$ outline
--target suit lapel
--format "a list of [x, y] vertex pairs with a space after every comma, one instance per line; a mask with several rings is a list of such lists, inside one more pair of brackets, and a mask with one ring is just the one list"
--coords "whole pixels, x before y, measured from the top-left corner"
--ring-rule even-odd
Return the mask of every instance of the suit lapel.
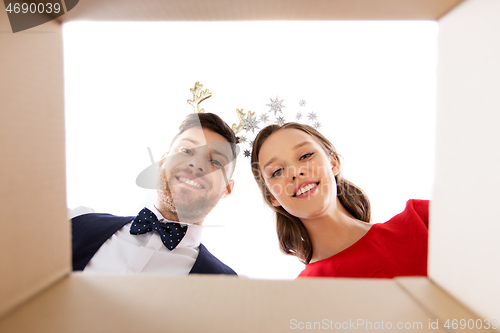
[[200, 246], [198, 257], [189, 274], [222, 274], [237, 275], [234, 271], [210, 253], [202, 243]]

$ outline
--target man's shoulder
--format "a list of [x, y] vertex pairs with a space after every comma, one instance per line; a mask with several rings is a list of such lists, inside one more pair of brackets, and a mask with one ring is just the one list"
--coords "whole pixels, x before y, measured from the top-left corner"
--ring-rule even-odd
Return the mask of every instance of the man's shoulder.
[[135, 217], [133, 216], [119, 216], [107, 213], [84, 213], [86, 214], [79, 215], [71, 219], [74, 221], [100, 220], [131, 220]]
[[80, 206], [75, 208], [68, 208], [68, 219], [73, 220], [79, 221], [96, 220], [100, 219], [107, 220], [118, 220], [127, 219], [129, 220], [135, 218], [132, 216], [119, 216], [111, 214], [105, 213], [97, 213], [95, 209], [85, 206]]
[[71, 219], [72, 227], [74, 233], [85, 232], [92, 230], [104, 232], [108, 231], [113, 233], [133, 220], [135, 216], [118, 216], [110, 214], [104, 213], [88, 213], [86, 214], [80, 215]]

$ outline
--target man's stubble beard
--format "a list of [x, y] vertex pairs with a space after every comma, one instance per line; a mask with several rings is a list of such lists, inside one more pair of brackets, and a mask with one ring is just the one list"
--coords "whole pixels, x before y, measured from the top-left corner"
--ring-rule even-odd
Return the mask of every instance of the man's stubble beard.
[[[199, 196], [193, 197], [193, 191], [192, 191], [180, 185], [169, 186], [168, 179], [175, 179], [174, 176], [179, 171], [172, 170], [169, 176], [166, 177], [165, 170], [162, 166], [159, 171], [158, 184], [158, 202], [162, 208], [168, 211], [168, 213], [175, 215], [178, 221], [195, 223], [202, 222], [217, 203], [222, 196], [214, 192], [210, 192], [212, 185], [207, 179], [205, 183], [207, 187], [205, 190], [208, 196]], [[191, 174], [185, 170], [181, 170], [185, 173]], [[192, 175], [196, 177], [201, 175]]]
[[164, 169], [160, 168], [158, 171], [157, 188], [157, 203], [158, 207], [157, 207], [164, 217], [170, 220], [179, 221], [178, 215], [177, 213], [177, 209], [173, 200], [172, 199], [172, 195], [164, 174]]

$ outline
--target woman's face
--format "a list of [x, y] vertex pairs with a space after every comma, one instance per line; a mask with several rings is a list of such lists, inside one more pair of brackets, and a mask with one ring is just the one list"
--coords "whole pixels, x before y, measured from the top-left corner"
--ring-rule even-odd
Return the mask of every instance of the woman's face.
[[271, 201], [274, 206], [282, 206], [287, 212], [301, 219], [308, 219], [318, 217], [329, 209], [332, 203], [336, 203], [336, 197], [337, 193], [335, 176], [339, 171], [339, 165], [336, 159], [328, 155], [322, 147], [312, 136], [300, 130], [287, 128], [276, 132], [267, 139], [262, 146], [258, 156], [259, 168], [265, 183], [271, 194]]

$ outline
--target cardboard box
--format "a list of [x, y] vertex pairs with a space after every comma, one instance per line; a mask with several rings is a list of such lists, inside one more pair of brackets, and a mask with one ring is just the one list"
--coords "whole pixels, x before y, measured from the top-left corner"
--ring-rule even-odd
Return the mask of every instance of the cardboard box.
[[[362, 331], [401, 329], [411, 331], [434, 330], [434, 323], [438, 323], [437, 331], [461, 330], [459, 326], [452, 328], [453, 320], [475, 323], [470, 330], [477, 330], [477, 323], [500, 318], [500, 293], [498, 256], [500, 247], [497, 237], [500, 231], [496, 209], [500, 179], [497, 171], [500, 160], [496, 145], [500, 142], [498, 110], [500, 102], [497, 97], [500, 74], [500, 42], [498, 38], [500, 3], [496, 0], [470, 0], [460, 4], [459, 0], [409, 0], [405, 1], [387, 0], [285, 1], [153, 1], [134, 2], [83, 0], [73, 10], [59, 19], [13, 35], [5, 12], [0, 15], [0, 130], [2, 232], [0, 236], [0, 332], [83, 332], [96, 331], [119, 332], [155, 331], [192, 332], [277, 332], [306, 329], [320, 329]], [[438, 109], [437, 117], [435, 198], [432, 202], [429, 253], [429, 278], [401, 278], [390, 280], [346, 279], [317, 279], [294, 281], [263, 281], [221, 276], [190, 276], [186, 277], [87, 275], [71, 273], [70, 232], [66, 217], [64, 143], [63, 68], [61, 22], [80, 19], [91, 20], [245, 20], [420, 19], [439, 20]], [[443, 326], [449, 320], [450, 329]]]

